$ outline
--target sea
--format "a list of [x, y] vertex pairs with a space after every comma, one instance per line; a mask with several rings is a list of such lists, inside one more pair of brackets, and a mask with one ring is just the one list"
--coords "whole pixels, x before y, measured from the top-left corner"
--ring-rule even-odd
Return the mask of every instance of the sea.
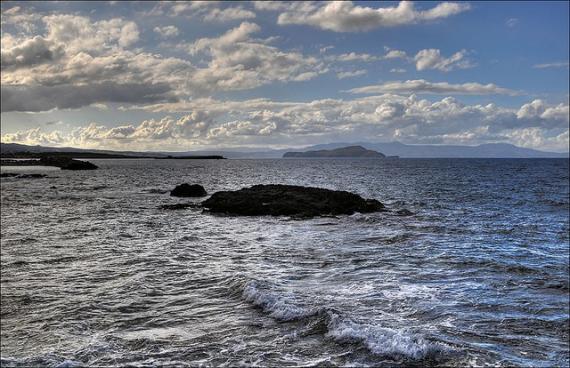
[[[46, 178], [1, 178], [1, 367], [39, 366], [60, 367], [103, 366], [137, 367], [254, 366], [348, 366], [352, 367], [469, 366], [507, 366], [538, 367], [569, 366], [569, 161], [565, 159], [244, 159], [210, 160], [93, 159], [98, 171], [64, 171], [42, 168], [2, 167], [2, 172], [45, 172]], [[306, 219], [283, 217], [236, 217], [207, 214], [197, 207], [178, 210], [161, 209], [162, 205], [201, 202], [197, 199], [171, 198], [168, 192], [181, 183], [202, 184], [209, 193], [268, 183], [310, 186], [349, 191], [383, 202], [389, 212]], [[397, 216], [400, 209], [408, 209], [413, 215]]]

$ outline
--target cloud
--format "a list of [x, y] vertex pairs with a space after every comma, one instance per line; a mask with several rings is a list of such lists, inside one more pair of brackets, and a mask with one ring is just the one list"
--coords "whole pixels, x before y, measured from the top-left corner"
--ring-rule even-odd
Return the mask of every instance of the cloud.
[[54, 109], [72, 109], [93, 104], [106, 102], [141, 103], [156, 103], [176, 100], [168, 85], [162, 84], [137, 84], [131, 83], [121, 84], [110, 82], [76, 86], [67, 85], [49, 86], [19, 86], [1, 85], [1, 102], [2, 112], [20, 111], [36, 112]]
[[406, 69], [400, 68], [394, 68], [389, 71], [392, 73], [405, 73], [406, 71]]
[[162, 38], [167, 38], [174, 37], [179, 35], [179, 31], [177, 27], [172, 25], [168, 26], [160, 27], [158, 26], [153, 29], [155, 33], [159, 34]]
[[147, 16], [162, 16], [164, 15], [172, 17], [184, 16], [191, 17], [198, 15], [202, 15], [213, 7], [217, 7], [221, 2], [212, 0], [210, 1], [171, 1], [157, 2], [151, 10], [144, 13]]
[[2, 111], [42, 111], [57, 108], [77, 108], [94, 103], [107, 102], [125, 102], [138, 104], [162, 101], [170, 101], [191, 87], [191, 82], [195, 67], [187, 61], [175, 58], [163, 58], [154, 54], [139, 53], [123, 50], [114, 50], [109, 54], [91, 56], [91, 53], [81, 51], [71, 55], [66, 49], [66, 56], [55, 63], [46, 63], [16, 70], [2, 70]]
[[199, 148], [248, 145], [286, 145], [293, 141], [299, 145], [338, 140], [378, 140], [385, 141], [398, 140], [408, 143], [475, 144], [491, 142], [509, 142], [527, 147], [568, 151], [568, 104], [552, 105], [540, 100], [535, 100], [514, 109], [501, 107], [495, 105], [465, 104], [452, 97], [446, 97], [432, 102], [413, 95], [407, 97], [390, 94], [384, 94], [350, 100], [324, 99], [307, 102], [277, 102], [266, 99], [258, 99], [237, 101], [206, 98], [189, 101], [154, 105], [153, 111], [175, 110], [188, 111], [178, 118], [167, 115], [162, 118], [124, 124], [118, 127], [108, 127], [95, 123], [65, 133], [57, 130], [46, 132], [36, 129], [3, 135], [1, 141], [31, 144], [44, 144], [98, 148], [143, 149], [163, 150], [178, 149], [181, 145]]
[[387, 53], [384, 55], [373, 55], [365, 53], [357, 53], [353, 52], [336, 55], [328, 55], [326, 58], [327, 60], [339, 62], [371, 62], [385, 60], [397, 59], [399, 58], [407, 60], [408, 58], [406, 52], [399, 50], [393, 50], [387, 49]]
[[[45, 111], [57, 108], [78, 108], [95, 103], [109, 103], [116, 102], [140, 105], [201, 96], [217, 92], [250, 89], [274, 82], [284, 83], [310, 80], [328, 71], [326, 64], [315, 57], [306, 56], [299, 52], [288, 52], [271, 45], [272, 39], [257, 39], [252, 37], [261, 30], [255, 23], [245, 22], [217, 37], [199, 39], [187, 47], [193, 55], [199, 54], [205, 64], [195, 65], [186, 59], [147, 52], [140, 48], [134, 48], [140, 37], [136, 23], [116, 18], [105, 20], [93, 21], [87, 17], [63, 14], [42, 17], [45, 27], [45, 34], [26, 38], [16, 38], [8, 33], [2, 34], [2, 111]], [[154, 31], [164, 36], [174, 35], [178, 30], [174, 26], [154, 27]]]
[[505, 25], [510, 28], [514, 28], [519, 22], [519, 19], [515, 18], [510, 18], [505, 21]]
[[158, 16], [183, 17], [196, 19], [200, 19], [205, 22], [226, 22], [240, 20], [252, 19], [256, 17], [255, 13], [240, 6], [235, 7], [229, 6], [225, 6], [230, 2], [210, 1], [181, 1], [179, 2], [159, 2], [149, 11], [144, 14], [147, 16]]
[[55, 43], [40, 36], [35, 36], [34, 38], [28, 39], [14, 47], [3, 47], [1, 51], [1, 62], [2, 68], [13, 68], [30, 66], [53, 61], [63, 56], [64, 50], [62, 46], [55, 44]]
[[196, 70], [193, 79], [196, 84], [209, 90], [236, 90], [253, 88], [273, 82], [307, 81], [329, 71], [326, 65], [315, 57], [305, 56], [298, 52], [286, 52], [268, 44], [262, 40], [253, 39], [252, 35], [260, 31], [260, 27], [256, 23], [244, 22], [216, 38], [205, 38], [197, 40], [189, 47], [189, 51], [193, 54], [202, 52], [211, 57], [207, 68]]
[[319, 49], [319, 53], [322, 54], [323, 54], [329, 51], [330, 50], [334, 49], [334, 46], [330, 45], [328, 46], [322, 47]]
[[373, 55], [366, 53], [357, 53], [353, 52], [336, 55], [328, 55], [324, 58], [329, 61], [338, 62], [370, 62], [392, 60], [400, 59], [406, 62], [415, 62], [417, 71], [429, 70], [429, 69], [447, 72], [457, 69], [465, 69], [474, 67], [475, 65], [472, 61], [467, 58], [468, 53], [465, 49], [459, 51], [449, 57], [444, 57], [439, 49], [425, 49], [418, 51], [414, 58], [409, 57], [406, 52], [402, 50], [392, 49], [385, 47], [386, 54], [382, 55]]
[[[470, 5], [466, 3], [455, 3], [447, 2], [441, 3], [428, 10], [416, 10], [413, 2], [402, 1], [395, 7], [374, 8], [355, 5], [350, 1], [334, 1], [325, 3], [307, 3], [303, 5], [293, 5], [289, 7], [280, 6], [268, 7], [263, 10], [285, 10], [278, 16], [278, 24], [283, 25], [297, 24], [308, 25], [322, 29], [338, 32], [361, 32], [383, 27], [391, 27], [428, 22], [449, 17], [470, 9]], [[258, 7], [262, 6], [256, 3]]]
[[26, 34], [30, 34], [36, 31], [38, 27], [38, 23], [41, 18], [41, 14], [34, 12], [32, 7], [26, 6], [26, 8], [22, 8], [21, 6], [15, 6], [8, 9], [2, 9], [1, 18], [1, 24], [3, 29], [1, 34], [4, 34], [4, 27], [9, 26], [14, 27], [17, 31], [22, 32]]
[[240, 7], [235, 7], [231, 8], [225, 8], [223, 9], [215, 8], [211, 10], [203, 17], [204, 21], [217, 22], [224, 22], [236, 20], [242, 20], [255, 18], [256, 16], [254, 12], [244, 9]]
[[54, 14], [41, 17], [47, 30], [47, 34], [46, 38], [57, 44], [63, 44], [68, 52], [73, 54], [82, 51], [88, 51], [92, 53], [103, 53], [114, 47], [126, 48], [136, 43], [139, 39], [139, 32], [136, 23], [118, 18], [93, 22], [87, 17], [83, 16], [64, 14]]
[[445, 82], [431, 82], [422, 79], [418, 80], [396, 81], [356, 88], [346, 91], [353, 94], [369, 94], [386, 93], [409, 94], [447, 94], [470, 95], [493, 95], [497, 94], [514, 96], [520, 94], [519, 92], [505, 88], [500, 87], [494, 84], [488, 84], [484, 85], [479, 83], [474, 83], [452, 84]]
[[395, 59], [399, 58], [406, 59], [407, 57], [407, 56], [406, 52], [399, 50], [389, 50], [385, 56], [383, 57], [386, 59]]
[[414, 58], [416, 65], [416, 69], [419, 71], [431, 69], [447, 72], [457, 69], [465, 69], [474, 67], [474, 64], [470, 60], [466, 59], [467, 51], [463, 50], [457, 52], [448, 58], [442, 56], [439, 49], [425, 49], [418, 52]]
[[368, 71], [360, 69], [362, 70], [349, 71], [345, 71], [337, 73], [337, 78], [340, 79], [350, 78], [359, 76], [367, 74], [367, 72]]
[[17, 143], [35, 145], [59, 146], [68, 142], [70, 138], [62, 136], [60, 132], [56, 131], [48, 132], [43, 132], [39, 126], [38, 128], [32, 129], [25, 131], [20, 131], [15, 133], [11, 133], [3, 135], [1, 141], [4, 143]]
[[298, 2], [298, 3], [279, 1], [267, 1], [263, 0], [261, 1], [252, 1], [256, 10], [269, 11], [288, 10], [297, 7], [301, 4], [306, 4], [309, 2]]
[[237, 43], [248, 41], [251, 35], [260, 31], [261, 29], [257, 24], [249, 22], [242, 22], [238, 27], [231, 29], [222, 35], [216, 38], [203, 38], [198, 40], [192, 45], [191, 50], [193, 52], [210, 49], [210, 50], [217, 49], [228, 48], [235, 45]]
[[88, 106], [95, 108], [99, 110], [103, 110], [105, 111], [109, 110], [109, 108], [106, 104], [102, 103], [94, 103]]
[[569, 61], [559, 61], [561, 62], [557, 62], [538, 64], [534, 65], [533, 68], [543, 69], [548, 68], [568, 68], [570, 64], [569, 65]]
[[363, 53], [365, 54], [359, 54], [352, 52], [348, 53], [334, 56], [335, 61], [346, 62], [358, 61], [367, 62], [381, 60], [381, 57], [375, 56], [369, 54]]
[[545, 127], [544, 123], [549, 125], [550, 128], [567, 126], [570, 113], [568, 104], [560, 104], [553, 106], [548, 104], [542, 100], [538, 99], [523, 105], [517, 112], [517, 118], [521, 121], [525, 121], [530, 126], [538, 126]]
[[550, 135], [540, 128], [525, 128], [521, 129], [513, 129], [505, 134], [509, 141], [514, 144], [519, 146], [531, 148], [537, 148], [550, 151], [568, 152], [569, 148], [569, 130], [566, 130], [557, 135]]

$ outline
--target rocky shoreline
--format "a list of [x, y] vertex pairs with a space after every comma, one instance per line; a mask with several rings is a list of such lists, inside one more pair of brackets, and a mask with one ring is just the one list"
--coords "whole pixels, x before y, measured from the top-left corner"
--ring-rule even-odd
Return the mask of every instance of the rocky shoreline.
[[63, 170], [94, 170], [99, 168], [90, 162], [78, 160], [66, 157], [43, 157], [37, 160], [24, 160], [2, 159], [1, 162], [1, 166], [47, 166], [58, 167]]

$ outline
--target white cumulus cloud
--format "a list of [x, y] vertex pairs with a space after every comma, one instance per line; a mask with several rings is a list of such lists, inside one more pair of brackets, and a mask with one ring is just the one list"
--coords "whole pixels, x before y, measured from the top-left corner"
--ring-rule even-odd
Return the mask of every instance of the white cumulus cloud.
[[556, 62], [537, 64], [532, 67], [539, 69], [554, 68], [568, 68], [570, 64], [569, 61], [559, 61], [561, 62]]
[[441, 51], [438, 49], [425, 49], [420, 51], [415, 55], [416, 69], [419, 71], [431, 69], [447, 72], [457, 69], [465, 69], [473, 67], [475, 66], [471, 61], [467, 59], [467, 50], [462, 50], [457, 52], [447, 58], [441, 55]]
[[154, 32], [158, 34], [163, 38], [165, 38], [174, 37], [179, 35], [179, 31], [177, 27], [172, 25], [168, 26], [166, 26], [160, 27], [158, 26], [154, 28]]
[[[360, 32], [382, 27], [392, 27], [427, 22], [445, 18], [455, 15], [470, 9], [470, 5], [466, 3], [443, 2], [427, 10], [417, 10], [413, 2], [401, 1], [396, 7], [385, 7], [375, 8], [357, 5], [350, 1], [334, 1], [322, 3], [289, 4], [292, 6], [280, 6], [276, 3], [273, 8], [268, 6], [265, 10], [283, 10], [278, 19], [278, 23], [282, 25], [295, 24], [302, 24], [337, 32]], [[262, 8], [264, 6], [256, 5]]]
[[146, 149], [162, 150], [176, 149], [182, 145], [197, 148], [248, 145], [286, 145], [293, 141], [297, 144], [310, 144], [336, 140], [340, 137], [349, 140], [399, 140], [408, 143], [474, 144], [492, 142], [506, 142], [533, 148], [568, 151], [568, 104], [552, 105], [540, 100], [531, 101], [518, 108], [506, 108], [491, 104], [466, 104], [452, 97], [447, 97], [434, 101], [420, 99], [416, 95], [406, 96], [384, 94], [350, 100], [332, 99], [323, 99], [306, 102], [277, 102], [266, 99], [258, 99], [237, 101], [208, 98], [146, 107], [153, 111], [184, 111], [183, 115], [177, 118], [167, 115], [160, 119], [152, 119], [129, 123], [116, 127], [106, 127], [95, 122], [67, 133], [58, 130], [46, 131], [35, 129], [2, 135], [2, 141], [29, 144], [43, 144], [97, 148]]
[[451, 84], [447, 82], [431, 82], [422, 79], [418, 80], [395, 81], [355, 88], [346, 91], [353, 94], [370, 94], [385, 93], [408, 94], [447, 94], [470, 95], [492, 95], [496, 94], [509, 95], [518, 95], [519, 92], [492, 84], [482, 84], [473, 82], [460, 84]]

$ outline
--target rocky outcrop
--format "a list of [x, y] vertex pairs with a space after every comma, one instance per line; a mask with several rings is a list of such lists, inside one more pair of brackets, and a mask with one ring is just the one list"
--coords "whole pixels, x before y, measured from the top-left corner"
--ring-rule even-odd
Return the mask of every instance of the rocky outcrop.
[[283, 215], [301, 217], [312, 217], [322, 215], [339, 215], [344, 214], [349, 215], [356, 212], [367, 213], [385, 210], [383, 204], [373, 199], [365, 199], [354, 193], [319, 188], [285, 185], [254, 185], [256, 186], [235, 191], [223, 191], [214, 193], [211, 197], [202, 203], [203, 207], [212, 213], [217, 213], [241, 216], [254, 216], [267, 215], [278, 216]]
[[178, 197], [202, 197], [207, 195], [206, 189], [200, 185], [196, 184], [190, 185], [185, 183], [175, 187], [170, 193], [171, 196]]
[[94, 170], [98, 168], [97, 166], [89, 162], [77, 160], [66, 157], [44, 157], [39, 160], [41, 165], [48, 166], [55, 166], [60, 168], [63, 170]]
[[85, 161], [76, 160], [68, 157], [43, 157], [38, 160], [8, 160], [4, 159], [0, 162], [2, 166], [49, 166], [58, 167], [63, 170], [94, 170], [98, 168], [97, 166], [89, 162]]

